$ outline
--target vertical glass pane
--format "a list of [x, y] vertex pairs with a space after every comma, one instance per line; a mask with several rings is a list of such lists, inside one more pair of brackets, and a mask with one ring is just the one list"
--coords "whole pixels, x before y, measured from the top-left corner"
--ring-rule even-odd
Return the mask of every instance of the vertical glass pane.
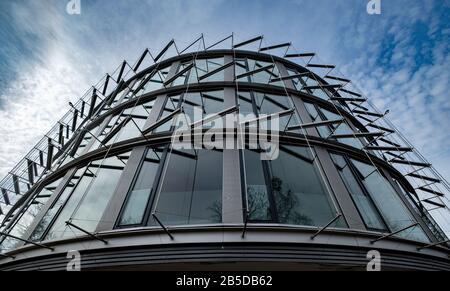
[[[82, 198], [83, 194], [87, 189], [93, 177], [84, 175], [81, 179], [75, 189], [73, 185], [70, 185], [66, 187], [59, 200], [52, 209], [49, 210], [49, 211], [41, 222], [42, 225], [35, 229], [36, 237], [34, 233], [32, 237], [37, 239], [37, 233], [41, 231], [41, 226], [45, 231], [44, 227], [46, 228], [51, 222], [51, 220], [57, 213], [60, 208], [63, 207], [62, 211], [59, 214], [49, 231], [45, 239], [49, 240], [61, 238], [64, 236], [67, 227], [65, 222], [69, 220], [73, 212]], [[66, 236], [70, 236], [69, 232]]]
[[130, 139], [136, 138], [142, 136], [141, 131], [143, 130], [146, 120], [145, 118], [131, 118], [127, 117], [130, 119], [126, 121], [125, 125], [120, 125], [124, 127], [122, 127], [117, 134], [110, 138], [106, 144], [108, 145]]
[[[60, 179], [43, 188], [40, 192], [36, 194], [34, 199], [32, 199], [28, 205], [22, 210], [22, 215], [18, 219], [14, 225], [8, 233], [14, 236], [27, 239], [24, 235], [25, 235], [34, 221], [36, 217], [41, 211], [50, 197], [53, 193], [61, 181]], [[9, 250], [19, 245], [20, 241], [9, 237], [7, 237], [1, 244], [0, 250]]]
[[331, 154], [331, 156], [341, 177], [355, 204], [367, 227], [367, 228], [375, 230], [386, 230], [386, 227], [378, 211], [373, 203], [372, 199], [364, 193], [346, 161], [343, 157], [339, 155]]
[[153, 192], [156, 185], [154, 185], [157, 172], [161, 161], [161, 157], [163, 152], [163, 148], [156, 149], [149, 149], [144, 161], [142, 165], [135, 183], [126, 203], [122, 216], [119, 222], [119, 225], [132, 225], [141, 224], [143, 219], [147, 204], [150, 196]]
[[30, 240], [34, 241], [38, 241], [40, 240], [57, 213], [64, 204], [78, 182], [81, 176], [87, 168], [82, 168], [77, 171], [69, 182], [65, 187], [65, 188], [53, 204], [48, 210], [32, 233]]
[[263, 165], [258, 152], [249, 150], [244, 150], [244, 157], [246, 181], [246, 188], [249, 218], [250, 220], [265, 221], [272, 221], [270, 206], [268, 190], [264, 176]]
[[[358, 138], [339, 138], [338, 141], [345, 144], [352, 146], [356, 148], [360, 149], [364, 148], [361, 142]], [[353, 134], [354, 132], [346, 123], [342, 123], [336, 126], [339, 126], [334, 130], [334, 134]], [[337, 114], [321, 108], [321, 111], [325, 116], [327, 120], [333, 120], [342, 119], [342, 117], [341, 116]]]
[[[290, 97], [286, 96], [259, 93], [255, 92], [254, 94], [257, 108], [259, 114], [269, 115], [282, 112], [290, 109], [295, 108], [291, 102]], [[290, 126], [299, 125], [299, 118], [295, 112], [291, 115], [284, 116], [279, 118], [279, 130], [283, 131]], [[271, 126], [266, 121], [266, 127], [271, 129]], [[264, 122], [262, 126], [264, 129]]]
[[217, 151], [199, 150], [184, 150], [180, 151], [172, 150], [164, 174], [164, 179], [161, 188], [155, 212], [160, 220], [167, 225], [182, 224], [217, 223], [221, 221], [222, 181], [222, 152]]
[[[323, 117], [322, 119], [314, 104], [304, 102], [306, 108], [313, 122], [317, 122], [324, 121]], [[330, 136], [331, 132], [330, 128], [327, 126], [319, 126], [321, 127], [317, 127], [319, 134], [322, 138], [326, 138]]]
[[[352, 159], [352, 162], [359, 171], [361, 175], [364, 185], [370, 194], [374, 202], [387, 222], [392, 232], [397, 231], [405, 227], [412, 225], [415, 221], [411, 214], [392, 186], [388, 182], [385, 177], [381, 175], [375, 167]], [[429, 241], [426, 235], [419, 225], [399, 233], [397, 235], [404, 238], [427, 242]]]
[[[165, 106], [161, 115], [159, 119], [160, 120], [174, 112], [178, 107], [178, 105], [180, 101], [180, 96], [176, 95], [178, 96], [169, 96], [167, 100]], [[171, 129], [173, 123], [173, 119], [172, 119], [163, 124], [154, 130], [155, 133], [163, 132], [168, 131]]]
[[[320, 176], [320, 175], [313, 162], [313, 158], [307, 148], [303, 147], [297, 147], [287, 146], [280, 149], [280, 154], [277, 160], [270, 161], [271, 175], [271, 182], [275, 201], [277, 208], [279, 222], [283, 223], [292, 224], [322, 226], [331, 221], [336, 215], [336, 211], [333, 206], [330, 197]], [[342, 226], [341, 219], [333, 226]]]
[[[98, 224], [109, 201], [114, 192], [123, 170], [124, 164], [116, 157], [113, 157], [97, 162], [102, 164], [99, 169], [97, 165], [91, 165], [77, 186], [55, 222], [46, 238], [51, 239], [65, 238], [83, 235], [80, 231], [66, 226], [65, 222], [69, 220], [86, 231], [93, 232]], [[123, 167], [117, 167], [119, 163]], [[91, 177], [93, 173], [96, 177]]]
[[[187, 122], [190, 123], [196, 122], [204, 118], [209, 115], [217, 113], [223, 110], [224, 95], [222, 91], [212, 91], [208, 92], [202, 92], [188, 93], [184, 94], [183, 99], [183, 106], [185, 114], [190, 118], [186, 121], [184, 116], [179, 118], [183, 118], [183, 124]], [[203, 127], [210, 127], [214, 122], [204, 123]], [[180, 126], [182, 125], [180, 122]]]

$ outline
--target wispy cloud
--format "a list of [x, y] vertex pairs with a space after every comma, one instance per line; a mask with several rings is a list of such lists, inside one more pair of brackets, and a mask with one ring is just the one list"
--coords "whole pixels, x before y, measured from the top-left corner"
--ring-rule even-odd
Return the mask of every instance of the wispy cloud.
[[[449, 39], [450, 28], [444, 14], [449, 7], [449, 1], [382, 1], [382, 15], [370, 15], [366, 14], [366, 1], [359, 0], [337, 1], [278, 1], [276, 6], [272, 1], [136, 1], [82, 1], [82, 15], [72, 16], [66, 14], [64, 1], [3, 1], [0, 16], [3, 21], [0, 36], [9, 41], [0, 45], [1, 58], [11, 57], [14, 62], [0, 61], [0, 71], [6, 85], [0, 88], [0, 176], [4, 175], [33, 145], [67, 109], [67, 101], [73, 101], [105, 73], [111, 71], [124, 59], [134, 61], [146, 46], [157, 52], [169, 39], [174, 38], [181, 44], [185, 44], [203, 32], [211, 42], [234, 32], [240, 40], [263, 33], [270, 42], [292, 41], [297, 49], [316, 52], [326, 61], [335, 64], [350, 78], [382, 109], [391, 109], [391, 119], [436, 166], [446, 177], [450, 177], [450, 131], [446, 128], [450, 122], [449, 102], [446, 93], [450, 89], [449, 70], [450, 66]], [[11, 72], [9, 79], [4, 78], [5, 68]]]

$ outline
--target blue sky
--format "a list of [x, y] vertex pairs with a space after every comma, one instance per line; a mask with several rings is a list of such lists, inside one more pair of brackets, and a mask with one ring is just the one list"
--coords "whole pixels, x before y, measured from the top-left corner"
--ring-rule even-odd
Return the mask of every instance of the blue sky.
[[124, 59], [134, 62], [146, 47], [155, 52], [160, 50], [170, 39], [175, 38], [180, 45], [188, 43], [201, 33], [212, 43], [234, 32], [238, 41], [262, 34], [271, 43], [291, 41], [298, 51], [316, 52], [323, 62], [334, 64], [348, 77], [381, 109], [391, 109], [390, 119], [448, 180], [450, 176], [450, 100], [447, 93], [450, 88], [450, 22], [448, 18], [450, 1], [442, 0], [381, 0], [382, 8], [380, 15], [368, 15], [366, 11], [367, 0], [280, 0], [276, 1], [256, 0], [186, 0], [182, 1], [120, 0], [81, 0], [81, 15], [66, 14], [66, 0], [1, 0], [0, 5], [0, 124], [0, 176], [5, 175], [68, 108], [67, 103], [75, 100], [105, 73], [110, 72]]

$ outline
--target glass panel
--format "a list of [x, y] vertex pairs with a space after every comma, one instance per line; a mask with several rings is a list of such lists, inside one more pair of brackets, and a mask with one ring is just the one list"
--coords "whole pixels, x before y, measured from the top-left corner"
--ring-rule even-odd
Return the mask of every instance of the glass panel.
[[371, 198], [364, 193], [346, 161], [341, 155], [330, 154], [347, 189], [350, 193], [353, 200], [357, 208], [365, 223], [367, 228], [375, 230], [379, 230], [383, 231], [387, 229], [382, 219]]
[[[224, 65], [224, 58], [216, 58], [214, 59], [200, 59], [196, 60], [196, 66], [191, 71], [189, 78], [190, 83], [198, 83], [198, 78]], [[201, 82], [205, 82], [224, 81], [224, 70], [222, 70], [206, 78], [201, 80]]]
[[[121, 163], [117, 157], [111, 157], [103, 161], [101, 169], [94, 166], [89, 167], [87, 171], [78, 184], [47, 235], [46, 239], [57, 239], [80, 236], [84, 234], [77, 230], [66, 226], [65, 222], [70, 220], [78, 226], [87, 231], [93, 232], [98, 224], [110, 199], [113, 194], [122, 173], [123, 169], [116, 166], [117, 163]], [[95, 175], [95, 178], [91, 176]], [[109, 166], [112, 168], [107, 168]]]
[[[272, 114], [278, 113], [294, 108], [292, 102], [288, 96], [275, 95], [271, 94], [266, 94], [254, 92], [255, 100], [257, 108], [259, 114], [271, 115]], [[279, 118], [279, 130], [284, 131], [290, 126], [299, 125], [299, 118], [295, 112], [291, 115], [284, 116]], [[268, 122], [261, 122], [263, 129], [265, 125], [269, 129], [271, 128], [270, 121]]]
[[[339, 138], [338, 141], [345, 144], [352, 146], [356, 148], [360, 149], [364, 148], [361, 142], [358, 138]], [[353, 134], [354, 132], [346, 123], [342, 123], [338, 125], [337, 129], [335, 129], [334, 134]], [[321, 108], [321, 111], [325, 116], [327, 120], [331, 120], [342, 119], [342, 117], [341, 116], [337, 114]], [[333, 125], [333, 128], [335, 128], [335, 125]]]
[[[270, 181], [270, 191], [266, 181], [263, 164], [257, 151], [244, 150], [245, 171], [249, 213], [251, 221], [270, 221], [288, 224], [323, 226], [336, 217], [336, 210], [318, 170], [314, 164], [312, 156], [309, 149], [305, 147], [281, 146], [279, 155], [276, 160], [268, 161]], [[344, 222], [341, 218], [331, 226], [337, 227], [346, 227]]]
[[[211, 114], [217, 113], [223, 110], [223, 106], [224, 98], [223, 91], [211, 91], [209, 92], [202, 92], [188, 93], [184, 94], [183, 99], [183, 105], [184, 111], [189, 118], [188, 122], [192, 123], [200, 120]], [[211, 127], [214, 122], [208, 122], [203, 125], [203, 127]], [[186, 123], [186, 120], [181, 120], [185, 123]]]
[[[147, 93], [157, 90], [164, 88], [163, 87], [163, 83], [170, 69], [170, 66], [163, 69], [162, 69], [152, 76], [142, 89], [137, 95], [141, 95]], [[148, 75], [144, 78], [145, 81], [148, 76]]]
[[[277, 160], [270, 161], [271, 177], [272, 188], [277, 209], [279, 222], [283, 223], [305, 225], [323, 226], [330, 222], [336, 215], [336, 211], [333, 206], [329, 195], [322, 180], [318, 171], [313, 162], [313, 158], [308, 148], [300, 147], [285, 146], [280, 149], [280, 154]], [[335, 226], [343, 226], [342, 219], [333, 224]]]
[[[411, 214], [393, 188], [389, 183], [384, 176], [381, 175], [375, 167], [355, 160], [351, 160], [360, 173], [364, 185], [370, 194], [372, 198], [388, 224], [392, 232], [397, 231], [414, 223], [415, 221]], [[396, 235], [404, 238], [426, 242], [430, 241], [420, 226], [415, 226]]]
[[[317, 122], [324, 121], [324, 118], [322, 118], [317, 110], [315, 105], [310, 103], [304, 102], [306, 108], [313, 122]], [[319, 126], [321, 127], [317, 127], [318, 132], [321, 137], [326, 138], [330, 136], [331, 132], [330, 128], [327, 126]]]
[[109, 139], [106, 143], [108, 145], [130, 139], [139, 137], [142, 135], [141, 133], [144, 127], [146, 122], [146, 118], [130, 118], [125, 124], [119, 131], [118, 133]]
[[[269, 82], [273, 79], [279, 78], [280, 76], [277, 66], [275, 65], [273, 68], [264, 70], [264, 71], [253, 74], [250, 77], [252, 82], [257, 83], [269, 84], [272, 85], [284, 87], [283, 81]], [[249, 59], [248, 60], [248, 66], [249, 70], [247, 71], [253, 71], [270, 65], [273, 63], [257, 61]], [[241, 81], [247, 81], [246, 78], [242, 78], [238, 80]]]
[[[62, 179], [60, 179], [45, 187], [40, 191], [22, 211], [22, 214], [8, 233], [17, 237], [24, 238], [24, 236], [34, 221], [36, 217], [41, 211], [50, 197], [56, 189]], [[16, 247], [20, 244], [20, 241], [9, 237], [2, 242], [1, 247], [1, 251], [12, 249]]]
[[41, 240], [42, 236], [58, 212], [64, 204], [78, 182], [81, 176], [87, 168], [82, 168], [77, 171], [73, 177], [65, 187], [65, 188], [58, 198], [49, 209], [37, 226], [34, 231], [30, 238], [32, 241], [36, 241]]
[[[187, 74], [188, 76], [189, 71], [188, 71], [184, 73], [172, 82], [172, 86], [184, 85], [186, 80]], [[189, 63], [184, 63], [180, 65], [177, 73], [182, 71], [182, 70], [186, 68], [191, 64]], [[192, 72], [192, 69], [191, 70]]]
[[186, 224], [217, 223], [221, 222], [222, 184], [222, 165], [223, 161], [222, 152], [205, 150], [186, 150], [178, 151], [172, 150], [164, 173], [164, 177], [157, 204], [155, 213], [162, 222], [167, 225]]
[[[180, 101], [180, 97], [181, 96], [178, 95], [174, 96], [170, 96], [166, 102], [164, 109], [159, 119], [160, 120], [174, 112], [178, 107]], [[171, 129], [172, 125], [175, 121], [172, 119], [158, 127], [153, 131], [156, 133], [168, 131]]]
[[268, 189], [265, 180], [262, 162], [260, 158], [260, 153], [249, 150], [244, 150], [244, 156], [246, 180], [246, 187], [248, 203], [248, 207], [249, 219], [255, 221], [269, 221], [273, 220], [270, 208]]
[[163, 148], [158, 148], [156, 149], [149, 149], [144, 161], [142, 165], [132, 191], [130, 193], [124, 208], [123, 213], [119, 221], [119, 225], [131, 225], [142, 224], [144, 215], [150, 195], [153, 193], [154, 189], [155, 178], [161, 161], [161, 157], [163, 152]]

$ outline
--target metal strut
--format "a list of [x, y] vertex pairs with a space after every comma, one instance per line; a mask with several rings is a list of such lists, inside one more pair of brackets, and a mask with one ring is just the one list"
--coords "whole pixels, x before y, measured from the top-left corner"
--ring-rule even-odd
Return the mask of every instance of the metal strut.
[[155, 213], [152, 213], [152, 216], [163, 229], [168, 236], [169, 236], [171, 240], [175, 240], [174, 239], [173, 235], [169, 232], [168, 228], [166, 228], [156, 215]]
[[311, 240], [314, 240], [316, 236], [317, 236], [321, 233], [326, 229], [338, 219], [342, 216], [342, 214], [338, 214], [337, 216], [326, 225], [318, 230], [315, 234], [311, 236]]
[[97, 235], [87, 231], [78, 226], [74, 224], [69, 221], [66, 221], [65, 224], [76, 229], [90, 236], [91, 237], [104, 243], [105, 245], [109, 243], [105, 240], [101, 238]]
[[13, 238], [14, 239], [27, 243], [43, 248], [48, 249], [52, 251], [54, 251], [54, 248], [41, 244], [28, 240], [20, 238], [16, 236], [2, 232], [0, 232], [0, 235]]
[[411, 225], [394, 232], [392, 232], [388, 234], [374, 240], [370, 241], [371, 244], [375, 244], [374, 243], [384, 239], [388, 238], [406, 230], [413, 227], [417, 226], [419, 223], [415, 222], [417, 223], [415, 223]]

